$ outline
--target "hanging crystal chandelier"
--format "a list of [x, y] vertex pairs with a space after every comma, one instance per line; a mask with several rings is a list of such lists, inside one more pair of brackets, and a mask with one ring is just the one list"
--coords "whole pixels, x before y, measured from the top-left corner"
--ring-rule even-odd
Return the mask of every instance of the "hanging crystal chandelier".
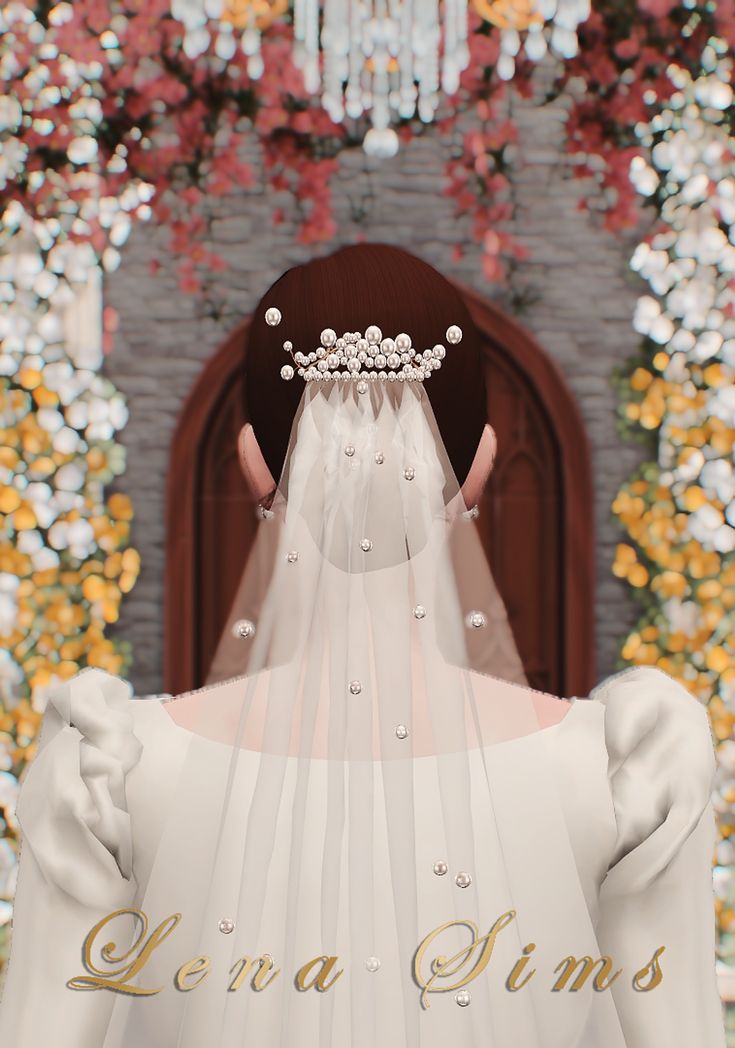
[[172, 15], [184, 25], [183, 49], [189, 58], [196, 58], [207, 51], [213, 39], [216, 55], [226, 61], [233, 58], [239, 46], [247, 57], [248, 76], [256, 80], [263, 74], [263, 61], [261, 51], [261, 33], [289, 10], [289, 0], [171, 0]]
[[364, 139], [365, 151], [383, 158], [397, 153], [398, 138], [390, 123], [418, 115], [420, 119], [429, 123], [436, 113], [440, 89], [449, 96], [458, 90], [460, 75], [470, 61], [467, 40], [467, 0], [444, 0], [441, 13], [438, 0], [325, 0], [323, 11], [323, 26], [319, 34], [319, 6], [316, 0], [294, 0], [295, 61], [302, 69], [307, 90], [321, 95], [323, 105], [334, 122], [369, 115], [371, 126]]
[[[516, 58], [522, 54], [531, 61], [541, 60], [548, 51], [567, 59], [577, 52], [577, 28], [590, 14], [590, 0], [322, 0], [292, 0], [296, 64], [302, 71], [307, 92], [320, 96], [324, 108], [335, 123], [367, 117], [371, 125], [363, 141], [366, 153], [383, 158], [396, 154], [400, 142], [392, 124], [415, 116], [427, 123], [435, 118], [441, 95], [454, 95], [469, 61], [468, 12], [470, 3], [479, 16], [499, 29], [501, 51], [496, 69], [500, 79], [509, 80], [514, 76]], [[185, 27], [184, 50], [192, 59], [205, 52], [214, 38], [216, 54], [225, 59], [232, 58], [237, 48], [236, 32], [248, 61], [248, 74], [255, 79], [262, 74], [261, 33], [289, 9], [289, 0], [171, 0], [173, 14]]]
[[501, 53], [495, 70], [501, 79], [510, 80], [515, 72], [515, 58], [523, 53], [530, 61], [539, 62], [549, 51], [561, 58], [569, 59], [576, 55], [578, 48], [577, 28], [589, 17], [591, 9], [590, 0], [471, 0], [473, 6], [482, 18], [500, 29]]

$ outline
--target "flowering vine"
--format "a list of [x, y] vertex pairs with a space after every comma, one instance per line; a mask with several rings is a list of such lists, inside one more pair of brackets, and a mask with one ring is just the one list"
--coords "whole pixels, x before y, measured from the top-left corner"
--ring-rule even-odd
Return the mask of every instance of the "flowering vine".
[[655, 232], [638, 246], [630, 265], [648, 284], [651, 292], [639, 298], [633, 323], [644, 339], [640, 357], [619, 377], [622, 396], [621, 414], [626, 426], [652, 435], [655, 454], [619, 492], [612, 508], [632, 540], [619, 544], [613, 570], [639, 593], [645, 610], [637, 627], [625, 640], [620, 653], [625, 663], [657, 665], [683, 682], [708, 708], [720, 759], [715, 804], [722, 833], [715, 860], [722, 957], [735, 961], [735, 885], [731, 876], [735, 857], [735, 473], [733, 462], [735, 439], [735, 143], [727, 123], [732, 104], [731, 70], [723, 40], [713, 38], [704, 48], [699, 76], [673, 65], [660, 112], [636, 131], [650, 158], [636, 157], [630, 167], [631, 184], [642, 197], [657, 200], [661, 217]]

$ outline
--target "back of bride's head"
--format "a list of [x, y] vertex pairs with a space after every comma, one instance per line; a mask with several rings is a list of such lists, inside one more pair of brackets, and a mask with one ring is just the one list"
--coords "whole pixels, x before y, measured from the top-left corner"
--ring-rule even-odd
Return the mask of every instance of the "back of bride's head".
[[[371, 325], [377, 325], [386, 337], [406, 332], [420, 351], [446, 341], [446, 328], [457, 324], [464, 332], [461, 343], [449, 346], [441, 368], [433, 372], [425, 385], [448, 454], [458, 480], [462, 483], [471, 465], [486, 419], [486, 400], [478, 332], [456, 288], [431, 266], [399, 248], [380, 244], [362, 244], [343, 248], [331, 255], [288, 270], [264, 295], [254, 314], [248, 334], [244, 364], [247, 411], [267, 465], [275, 478], [279, 477], [286, 453], [291, 425], [305, 387], [300, 377], [285, 383], [280, 376], [281, 366], [289, 360], [282, 348], [287, 339], [296, 350], [308, 353], [318, 346], [322, 330], [332, 328], [335, 332], [364, 331]], [[282, 322], [276, 326], [266, 324], [265, 311], [274, 306], [282, 313]]]

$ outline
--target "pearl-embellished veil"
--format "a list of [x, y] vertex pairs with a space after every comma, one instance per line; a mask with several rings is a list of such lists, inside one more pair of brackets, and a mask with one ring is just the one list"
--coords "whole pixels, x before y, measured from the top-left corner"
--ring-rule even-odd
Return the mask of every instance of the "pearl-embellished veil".
[[[104, 1048], [244, 1048], [614, 1048], [626, 1048], [611, 995], [594, 990], [590, 979], [578, 991], [553, 992], [554, 968], [568, 955], [599, 957], [590, 902], [584, 897], [561, 805], [553, 735], [567, 726], [543, 720], [538, 694], [528, 688], [507, 616], [442, 441], [423, 382], [352, 381], [305, 382], [282, 476], [267, 508], [211, 670], [209, 686], [182, 698], [189, 748], [172, 815], [160, 842], [161, 869], [181, 871], [174, 884], [153, 866], [142, 905], [150, 919], [181, 913], [176, 931], [151, 958], [145, 978], [168, 982], [174, 961], [206, 957], [207, 973], [195, 987], [140, 1000], [119, 999]], [[201, 782], [199, 768], [216, 752], [215, 779]], [[254, 962], [233, 990], [245, 958]]]

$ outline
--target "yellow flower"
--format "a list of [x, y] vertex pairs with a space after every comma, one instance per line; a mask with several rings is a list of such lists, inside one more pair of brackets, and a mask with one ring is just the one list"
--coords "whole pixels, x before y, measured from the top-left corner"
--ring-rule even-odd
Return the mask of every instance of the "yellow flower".
[[631, 585], [637, 588], [645, 586], [649, 579], [649, 574], [646, 568], [640, 564], [633, 564], [628, 573], [628, 580]]
[[686, 578], [679, 572], [672, 570], [667, 570], [654, 577], [651, 584], [651, 588], [665, 598], [674, 597], [682, 597], [687, 593], [688, 585]]
[[733, 657], [721, 646], [716, 646], [708, 650], [705, 654], [705, 662], [708, 668], [717, 673], [721, 673], [733, 665]]
[[133, 509], [130, 497], [122, 493], [114, 493], [109, 498], [107, 504], [110, 512], [116, 520], [123, 520], [130, 521], [133, 517]]
[[631, 388], [637, 391], [645, 390], [650, 384], [653, 377], [649, 371], [641, 367], [637, 367], [630, 377], [630, 384]]

